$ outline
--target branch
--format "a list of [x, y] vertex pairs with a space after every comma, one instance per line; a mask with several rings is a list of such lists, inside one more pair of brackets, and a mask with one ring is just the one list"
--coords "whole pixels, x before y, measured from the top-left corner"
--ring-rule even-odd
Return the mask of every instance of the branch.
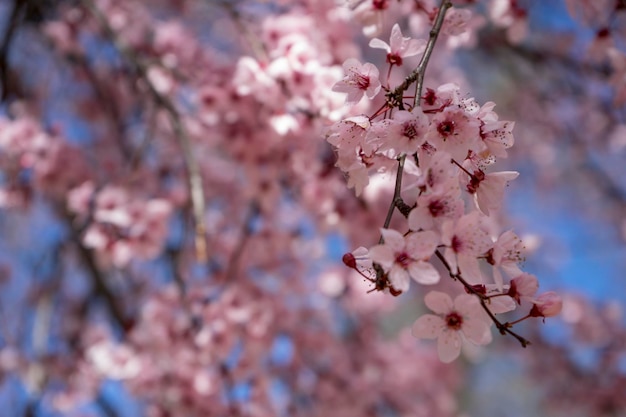
[[[403, 83], [387, 94], [388, 103], [391, 107], [394, 103], [401, 109], [403, 109], [403, 93], [409, 88], [411, 84], [417, 81], [417, 93], [415, 97], [416, 105], [420, 105], [418, 99], [421, 95], [422, 91], [425, 72], [437, 39], [442, 27], [446, 11], [452, 6], [450, 0], [442, 0], [441, 4], [439, 9], [427, 43], [425, 51], [416, 69], [405, 79]], [[392, 217], [393, 212], [396, 207], [403, 208], [406, 206], [402, 200], [400, 195], [404, 164], [407, 155], [403, 155], [398, 159], [399, 163], [396, 177], [396, 181], [393, 198], [389, 208], [383, 228], [388, 228]], [[379, 240], [379, 243], [383, 243], [382, 235]]]
[[489, 309], [486, 303], [487, 299], [484, 294], [479, 292], [463, 278], [460, 272], [453, 272], [450, 265], [440, 251], [436, 249], [435, 254], [437, 257], [448, 271], [450, 277], [455, 280], [459, 281], [465, 288], [467, 292], [477, 296], [483, 309], [488, 315], [502, 335], [509, 334], [518, 340], [524, 348], [531, 344], [531, 342], [514, 332], [505, 324], [499, 321]]
[[423, 88], [424, 78], [427, 66], [435, 46], [438, 37], [442, 27], [446, 12], [452, 5], [451, 0], [442, 0], [432, 28], [429, 34], [429, 38], [423, 56], [415, 70], [405, 78], [404, 82], [388, 93], [387, 94], [387, 99], [389, 103], [396, 103], [402, 110], [403, 106], [402, 102], [404, 92], [417, 80], [417, 91], [414, 100], [414, 105], [419, 106]]
[[70, 229], [71, 237], [78, 249], [79, 253], [91, 276], [94, 287], [94, 291], [97, 295], [102, 297], [109, 312], [113, 319], [122, 329], [127, 330], [132, 327], [133, 321], [129, 319], [122, 308], [119, 304], [115, 294], [108, 286], [105, 277], [96, 264], [92, 251], [83, 245], [80, 238], [79, 233], [74, 226], [72, 220], [69, 216], [65, 216]]
[[9, 67], [8, 58], [10, 46], [14, 35], [20, 23], [20, 18], [23, 10], [27, 3], [27, 0], [15, 0], [13, 3], [13, 7], [0, 48], [0, 85], [2, 89], [0, 100], [5, 101], [7, 100], [9, 93], [9, 89], [12, 84], [9, 79]]
[[102, 26], [108, 36], [126, 60], [134, 66], [147, 86], [153, 98], [159, 106], [167, 112], [175, 134], [181, 147], [187, 168], [191, 202], [195, 223], [195, 239], [196, 255], [198, 262], [205, 262], [208, 258], [206, 236], [206, 227], [204, 219], [205, 205], [205, 199], [202, 179], [199, 166], [193, 150], [190, 137], [173, 102], [166, 96], [160, 93], [150, 80], [148, 76], [148, 66], [136, 56], [133, 50], [122, 42], [117, 36], [103, 14], [96, 6], [92, 0], [82, 0], [83, 4], [87, 7]]

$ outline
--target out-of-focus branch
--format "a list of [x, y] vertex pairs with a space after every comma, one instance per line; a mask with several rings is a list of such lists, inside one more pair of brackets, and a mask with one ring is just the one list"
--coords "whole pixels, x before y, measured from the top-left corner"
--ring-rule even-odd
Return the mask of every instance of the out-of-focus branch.
[[102, 83], [87, 61], [84, 56], [78, 55], [68, 55], [68, 60], [79, 68], [87, 77], [99, 101], [113, 123], [117, 134], [116, 139], [117, 144], [125, 161], [132, 165], [133, 158], [132, 152], [124, 142], [125, 128], [122, 117], [118, 108], [112, 95]]
[[0, 47], [0, 80], [1, 94], [0, 99], [3, 101], [7, 100], [9, 95], [11, 86], [10, 77], [10, 70], [8, 60], [10, 46], [14, 35], [20, 24], [21, 19], [27, 0], [14, 0], [13, 6]]
[[230, 256], [226, 270], [225, 276], [226, 282], [232, 282], [235, 277], [240, 260], [247, 242], [252, 233], [251, 223], [258, 214], [259, 210], [258, 202], [252, 201], [249, 205], [248, 211], [242, 224], [238, 241]]
[[116, 409], [113, 406], [109, 400], [105, 398], [101, 393], [96, 399], [96, 403], [97, 403], [100, 409], [106, 417], [118, 417], [120, 416]]
[[[220, 0], [215, 2], [228, 13], [238, 30], [249, 45], [257, 59], [268, 60], [268, 54], [263, 44], [258, 37], [250, 31], [249, 25], [242, 21], [241, 13], [237, 10], [236, 5], [230, 0]], [[210, 4], [214, 2], [212, 0], [208, 0]]]
[[148, 76], [148, 66], [138, 57], [134, 51], [120, 40], [110, 25], [106, 17], [97, 7], [92, 0], [82, 0], [82, 2], [102, 26], [107, 35], [115, 45], [124, 58], [134, 66], [147, 86], [155, 102], [168, 114], [174, 133], [180, 144], [186, 164], [191, 197], [191, 202], [195, 223], [195, 238], [196, 256], [199, 262], [205, 262], [208, 258], [206, 236], [206, 227], [204, 219], [205, 205], [203, 182], [200, 172], [199, 165], [193, 151], [190, 137], [173, 102], [165, 95], [159, 92]]
[[71, 217], [66, 216], [68, 226], [71, 232], [71, 238], [78, 250], [80, 256], [90, 274], [94, 286], [93, 291], [97, 296], [102, 298], [111, 316], [120, 327], [125, 330], [132, 328], [133, 322], [124, 311], [117, 298], [106, 282], [106, 278], [96, 264], [93, 252], [82, 244], [78, 230], [73, 225]]

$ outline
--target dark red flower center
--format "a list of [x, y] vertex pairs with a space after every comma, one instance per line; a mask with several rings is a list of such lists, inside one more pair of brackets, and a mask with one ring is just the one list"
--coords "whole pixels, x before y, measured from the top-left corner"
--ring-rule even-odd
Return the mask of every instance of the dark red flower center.
[[388, 8], [388, 0], [373, 0], [372, 4], [374, 9], [379, 10], [384, 10]]
[[402, 57], [397, 54], [388, 53], [387, 56], [387, 61], [388, 63], [393, 65], [400, 66], [402, 65], [403, 61]]
[[449, 136], [454, 134], [455, 130], [455, 122], [450, 120], [448, 120], [441, 122], [437, 127], [437, 129], [441, 136], [445, 138]]
[[451, 247], [453, 250], [453, 251], [457, 253], [461, 251], [463, 245], [461, 239], [460, 239], [455, 235], [454, 235], [451, 241]]
[[438, 217], [444, 213], [446, 207], [442, 200], [434, 200], [429, 203], [428, 208], [428, 209], [430, 213], [433, 217]]
[[461, 329], [463, 322], [463, 317], [455, 311], [448, 313], [445, 318], [446, 323], [447, 327], [453, 330], [457, 331]]
[[356, 83], [359, 89], [363, 90], [367, 90], [367, 89], [370, 85], [370, 77], [365, 75], [359, 74], [357, 73], [355, 79], [356, 77]]
[[404, 268], [407, 269], [412, 260], [406, 252], [402, 252], [397, 254], [396, 253], [396, 257], [395, 262], [399, 264]]
[[403, 135], [409, 139], [410, 140], [411, 140], [415, 139], [418, 135], [417, 129], [416, 129], [414, 124], [412, 123], [405, 123], [403, 127]]

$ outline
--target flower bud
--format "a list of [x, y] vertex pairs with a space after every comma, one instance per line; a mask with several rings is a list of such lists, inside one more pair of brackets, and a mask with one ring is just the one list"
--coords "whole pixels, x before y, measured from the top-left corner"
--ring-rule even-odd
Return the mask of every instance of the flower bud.
[[343, 263], [350, 268], [355, 269], [356, 269], [356, 259], [354, 255], [352, 253], [348, 252], [349, 253], [344, 254], [342, 258]]
[[551, 317], [556, 315], [560, 313], [562, 309], [562, 300], [560, 296], [554, 292], [547, 292], [540, 295], [533, 300], [534, 305], [529, 314], [532, 317]]

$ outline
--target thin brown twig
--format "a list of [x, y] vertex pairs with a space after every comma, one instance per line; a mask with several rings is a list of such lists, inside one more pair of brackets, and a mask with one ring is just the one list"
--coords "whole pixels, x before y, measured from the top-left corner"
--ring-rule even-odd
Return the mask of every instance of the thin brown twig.
[[523, 348], [531, 344], [531, 342], [511, 330], [507, 325], [500, 322], [490, 310], [487, 305], [487, 297], [483, 294], [479, 292], [461, 276], [460, 271], [454, 272], [448, 262], [438, 249], [434, 253], [447, 270], [451, 278], [460, 282], [468, 292], [478, 297], [481, 306], [496, 326], [498, 330], [502, 335], [509, 334], [518, 340]]
[[[386, 218], [384, 223], [383, 228], [388, 228], [391, 221], [394, 210], [396, 207], [396, 202], [400, 199], [401, 201], [401, 191], [402, 177], [406, 155], [402, 155], [398, 160], [398, 166], [396, 176], [396, 180], [392, 202], [389, 207]], [[379, 240], [379, 244], [382, 244], [384, 241], [382, 234]]]
[[420, 106], [419, 99], [422, 93], [424, 78], [427, 66], [443, 24], [446, 12], [452, 5], [451, 0], [442, 0], [436, 16], [435, 21], [431, 29], [424, 53], [417, 67], [405, 79], [401, 84], [387, 94], [388, 102], [395, 103], [402, 108], [403, 106], [403, 94], [413, 83], [417, 81], [417, 92], [414, 98], [414, 106]]

